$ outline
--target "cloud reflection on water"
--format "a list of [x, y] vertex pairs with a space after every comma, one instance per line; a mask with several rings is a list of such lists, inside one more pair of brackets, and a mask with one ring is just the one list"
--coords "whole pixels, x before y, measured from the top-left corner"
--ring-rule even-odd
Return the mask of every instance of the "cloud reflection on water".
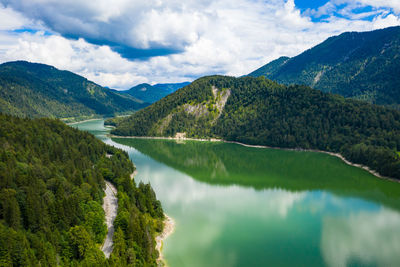
[[355, 261], [365, 265], [392, 266], [400, 266], [400, 213], [389, 209], [383, 208], [377, 211], [358, 211], [346, 216], [328, 216], [323, 219], [321, 242], [321, 248], [324, 259], [329, 266], [346, 266]]
[[[392, 193], [393, 184], [388, 190], [383, 182], [367, 177], [362, 177], [362, 186], [349, 172], [345, 182], [338, 185], [331, 182], [339, 179], [323, 179], [323, 171], [314, 174], [308, 171], [304, 171], [300, 186], [291, 187], [281, 182], [300, 177], [297, 170], [295, 178], [287, 169], [294, 164], [303, 165], [310, 162], [310, 158], [300, 162], [296, 156], [287, 164], [276, 165], [276, 161], [265, 170], [266, 164], [271, 163], [272, 157], [253, 166], [241, 166], [232, 163], [231, 152], [225, 159], [219, 150], [209, 152], [204, 145], [198, 145], [197, 153], [187, 153], [180, 157], [186, 160], [179, 162], [174, 145], [152, 147], [163, 148], [165, 157], [159, 157], [159, 162], [131, 147], [115, 143], [109, 139], [104, 139], [106, 143], [114, 145], [127, 151], [130, 155], [138, 169], [137, 181], [151, 182], [167, 213], [176, 219], [176, 231], [165, 243], [165, 255], [172, 265], [183, 266], [239, 266], [246, 262], [247, 266], [264, 266], [260, 262], [270, 265], [278, 264], [292, 266], [296, 261], [308, 266], [317, 265], [340, 266], [359, 265], [400, 266], [400, 213], [395, 209], [390, 209], [378, 200], [385, 200], [397, 208], [398, 194]], [[232, 179], [232, 175], [243, 177], [243, 184], [247, 185], [248, 179], [257, 174], [254, 169], [263, 174], [275, 167], [288, 176], [278, 176], [270, 186], [255, 189], [251, 186], [241, 186]], [[333, 162], [320, 169], [331, 172], [337, 167], [341, 171], [346, 169]], [[213, 172], [224, 185], [213, 184]], [[287, 161], [290, 155], [286, 153], [279, 157]], [[242, 147], [237, 147], [238, 152], [243, 152]], [[256, 150], [246, 150], [247, 154]], [[210, 165], [209, 161], [219, 164]], [[208, 165], [210, 170], [203, 171]], [[324, 187], [324, 180], [329, 186]], [[192, 146], [181, 147], [187, 149]], [[273, 188], [280, 184], [280, 188]]]

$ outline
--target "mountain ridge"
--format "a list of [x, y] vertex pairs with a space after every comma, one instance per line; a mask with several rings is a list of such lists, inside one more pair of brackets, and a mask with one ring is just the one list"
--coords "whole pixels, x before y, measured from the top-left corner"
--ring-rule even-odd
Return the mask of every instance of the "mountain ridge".
[[[254, 77], [263, 76], [283, 84], [300, 84], [307, 85], [325, 92], [337, 93], [346, 97], [350, 97], [381, 105], [385, 105], [400, 109], [400, 60], [400, 26], [396, 26], [368, 32], [346, 32], [339, 35], [330, 37], [323, 42], [305, 51], [298, 55], [281, 62], [280, 58], [271, 62], [247, 75]], [[277, 64], [278, 61], [283, 64]]]
[[180, 83], [164, 83], [152, 85], [145, 83], [139, 84], [127, 90], [123, 91], [119, 91], [119, 93], [129, 95], [148, 103], [153, 103], [166, 96], [167, 95], [172, 93], [181, 88], [190, 84], [190, 82], [184, 82]]
[[131, 112], [147, 105], [129, 96], [125, 96], [114, 92], [70, 71], [61, 70], [49, 65], [24, 61], [13, 61], [4, 63], [0, 65], [0, 111], [11, 115], [32, 117], [75, 118], [88, 118], [96, 116], [108, 116], [120, 113]]

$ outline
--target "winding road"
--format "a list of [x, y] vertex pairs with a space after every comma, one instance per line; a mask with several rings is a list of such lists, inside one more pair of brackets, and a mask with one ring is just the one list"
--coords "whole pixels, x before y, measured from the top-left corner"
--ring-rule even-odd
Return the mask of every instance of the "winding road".
[[113, 240], [114, 228], [113, 223], [117, 215], [118, 204], [117, 193], [116, 189], [110, 182], [106, 181], [106, 185], [105, 194], [103, 201], [103, 208], [105, 212], [106, 223], [108, 231], [106, 238], [101, 248], [106, 257], [108, 259], [113, 249]]

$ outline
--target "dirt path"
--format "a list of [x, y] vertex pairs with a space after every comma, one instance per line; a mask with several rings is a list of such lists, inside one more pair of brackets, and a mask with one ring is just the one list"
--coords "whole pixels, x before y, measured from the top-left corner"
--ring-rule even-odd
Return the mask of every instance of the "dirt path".
[[106, 223], [108, 231], [106, 238], [101, 248], [101, 249], [107, 258], [109, 258], [113, 248], [113, 240], [112, 242], [114, 232], [114, 228], [113, 223], [117, 215], [118, 203], [117, 195], [117, 191], [115, 187], [109, 182], [106, 181], [106, 185], [105, 194], [103, 201], [103, 208], [105, 212]]

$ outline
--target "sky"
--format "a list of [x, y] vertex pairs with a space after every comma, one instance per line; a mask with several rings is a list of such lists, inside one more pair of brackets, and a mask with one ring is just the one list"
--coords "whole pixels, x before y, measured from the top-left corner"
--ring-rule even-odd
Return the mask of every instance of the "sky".
[[244, 75], [281, 56], [295, 56], [332, 36], [348, 31], [366, 31], [400, 25], [400, 0], [184, 0], [99, 0], [93, 1], [71, 0], [0, 0], [0, 63], [17, 60], [24, 60], [52, 65], [60, 69], [72, 71], [85, 77], [103, 86], [118, 89], [127, 89], [139, 83], [159, 83], [191, 81], [202, 76], [217, 74], [235, 76]]

